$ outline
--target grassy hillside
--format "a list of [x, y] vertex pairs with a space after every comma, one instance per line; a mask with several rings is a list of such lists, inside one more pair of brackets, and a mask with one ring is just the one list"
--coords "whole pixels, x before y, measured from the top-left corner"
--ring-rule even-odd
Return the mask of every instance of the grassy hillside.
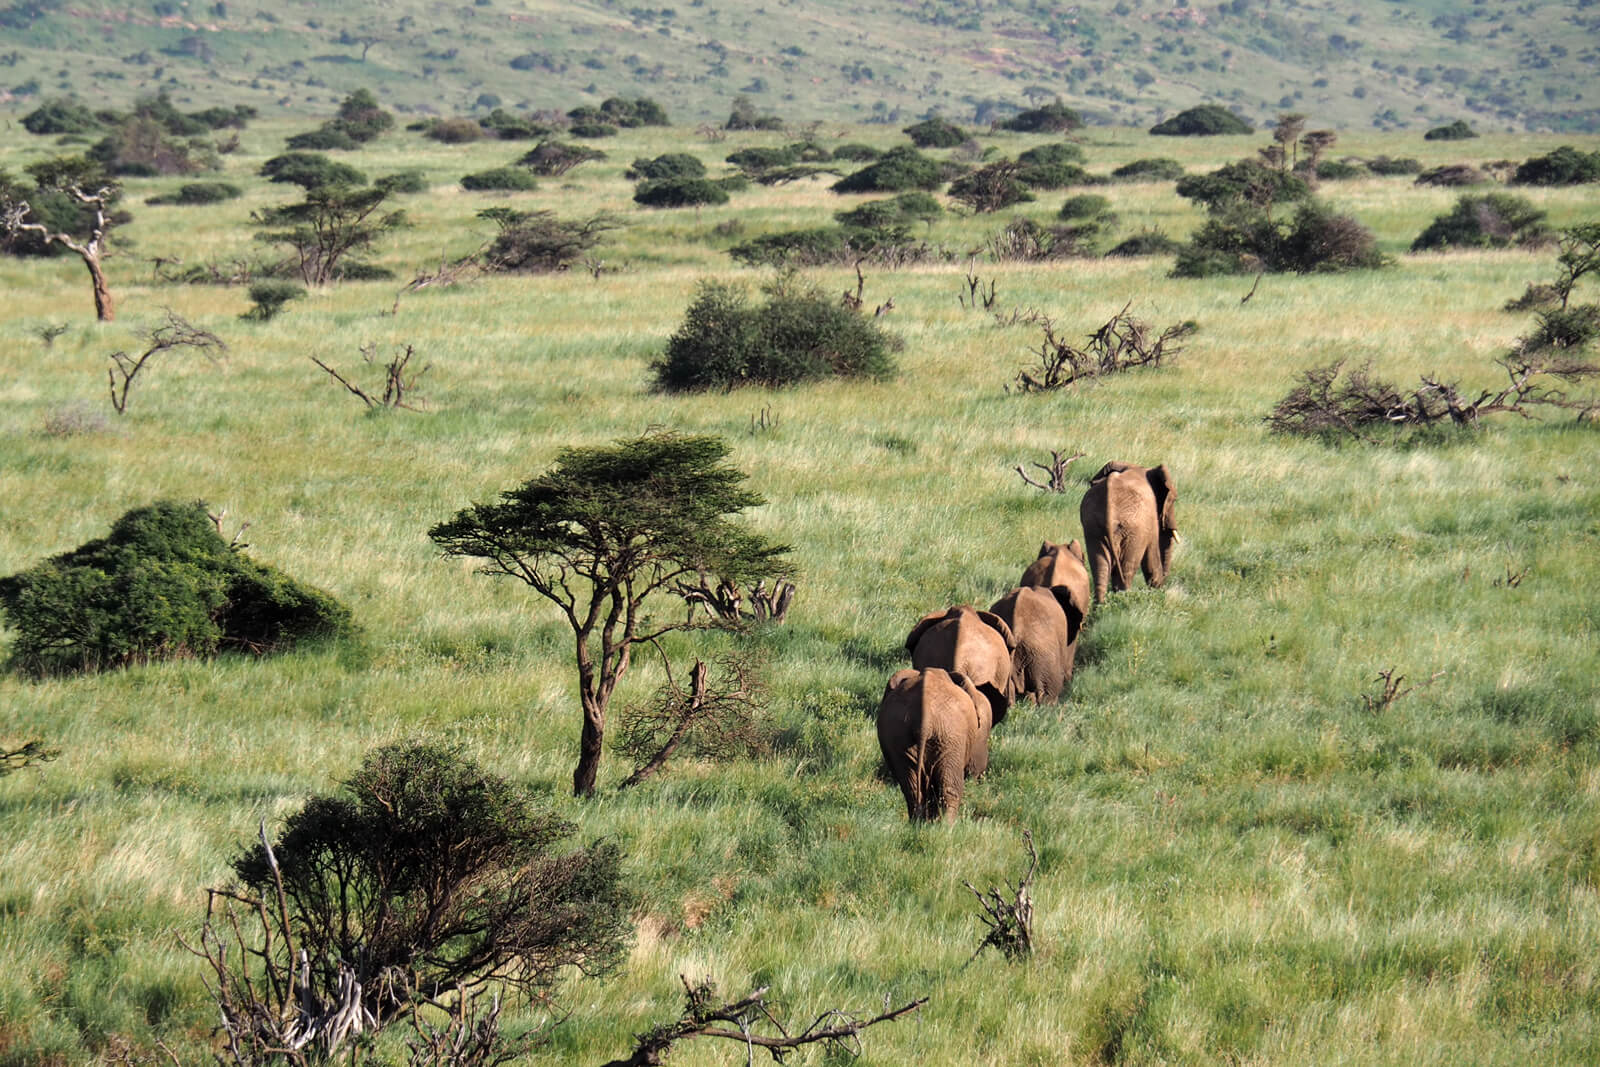
[[1461, 117], [1493, 129], [1594, 131], [1600, 121], [1599, 18], [1589, 4], [1492, 1], [1475, 4], [1245, 0], [1169, 5], [1152, 0], [1092, 0], [1068, 6], [1021, 0], [721, 5], [700, 0], [674, 7], [631, 7], [616, 0], [481, 0], [469, 5], [412, 0], [263, 7], [252, 3], [163, 0], [75, 5], [59, 0], [18, 0], [1, 8], [0, 100], [22, 108], [39, 98], [72, 92], [99, 106], [166, 89], [182, 104], [249, 103], [272, 113], [324, 116], [347, 91], [368, 86], [396, 107], [432, 113], [464, 112], [491, 96], [518, 108], [563, 110], [614, 95], [649, 95], [683, 123], [723, 120], [738, 94], [789, 120], [908, 122], [929, 112], [979, 123], [1058, 95], [1098, 122], [1146, 127], [1163, 116], [1204, 101], [1227, 104], [1255, 123], [1292, 109], [1330, 126], [1422, 129]]
[[[398, 277], [317, 290], [269, 322], [246, 321], [242, 288], [170, 285], [153, 279], [154, 256], [196, 264], [262, 255], [248, 213], [294, 197], [254, 175], [300, 121], [252, 124], [221, 177], [246, 187], [242, 200], [202, 207], [144, 205], [182, 179], [129, 179], [126, 239], [110, 266], [120, 320], [96, 325], [86, 276], [75, 259], [0, 262], [0, 575], [99, 536], [123, 511], [156, 498], [203, 499], [248, 527], [249, 552], [351, 604], [361, 637], [274, 659], [174, 663], [36, 682], [0, 675], [0, 742], [39, 737], [62, 750], [58, 761], [0, 779], [0, 1064], [117, 1064], [204, 1061], [215, 1013], [184, 948], [235, 852], [389, 740], [442, 738], [543, 797], [588, 839], [615, 839], [641, 897], [629, 965], [614, 980], [568, 982], [553, 1045], [529, 1063], [602, 1063], [681, 1009], [680, 973], [736, 995], [767, 984], [795, 1019], [930, 996], [919, 1015], [868, 1032], [860, 1064], [1336, 1063], [1593, 1063], [1600, 1052], [1600, 612], [1593, 597], [1600, 524], [1595, 428], [1551, 416], [1402, 445], [1337, 447], [1269, 435], [1260, 420], [1300, 370], [1345, 356], [1402, 382], [1430, 372], [1489, 387], [1494, 358], [1533, 322], [1500, 307], [1554, 270], [1550, 250], [1406, 256], [1403, 249], [1457, 194], [1387, 177], [1325, 184], [1324, 197], [1369, 224], [1397, 263], [1383, 272], [1263, 278], [1186, 281], [1169, 277], [1171, 258], [994, 263], [983, 250], [1006, 218], [947, 216], [924, 231], [950, 257], [908, 270], [867, 270], [866, 300], [896, 305], [881, 321], [904, 342], [893, 381], [681, 396], [652, 393], [647, 370], [702, 279], [766, 280], [729, 262], [726, 246], [859, 204], [815, 181], [748, 189], [720, 208], [654, 212], [634, 208], [622, 172], [633, 157], [692, 150], [720, 174], [726, 153], [781, 137], [744, 133], [710, 144], [686, 128], [625, 131], [604, 160], [512, 197], [465, 193], [456, 181], [516, 154], [502, 142], [450, 147], [398, 132], [349, 157], [370, 174], [420, 166], [430, 192], [402, 200], [415, 225], [382, 243], [378, 260]], [[426, 529], [548, 467], [559, 448], [633, 436], [651, 425], [723, 435], [766, 505], [751, 516], [762, 532], [795, 546], [799, 592], [787, 622], [743, 638], [706, 633], [671, 645], [679, 660], [740, 646], [763, 654], [779, 739], [770, 760], [675, 765], [662, 779], [617, 796], [624, 761], [609, 754], [596, 801], [568, 797], [578, 727], [568, 631], [524, 590], [438, 556]], [[871, 716], [915, 620], [952, 602], [990, 603], [1011, 587], [1041, 540], [1075, 537], [1082, 478], [1112, 458], [1172, 468], [1183, 540], [1168, 585], [1115, 596], [1090, 618], [1070, 699], [1012, 712], [955, 826], [912, 827], [880, 764]], [[494, 205], [623, 215], [598, 273], [492, 277], [398, 295], [404, 281], [487, 240], [478, 210]], [[1005, 388], [1041, 341], [1029, 311], [1087, 333], [1128, 301], [1155, 325], [1194, 318], [1201, 329], [1174, 365], [1071, 392], [1029, 397]], [[966, 965], [983, 933], [969, 892], [1022, 874], [1024, 827], [1038, 844], [1036, 956], [1011, 966], [991, 952]], [[171, 307], [230, 343], [222, 365], [175, 356], [150, 367], [118, 418], [104, 395], [107, 361]], [[432, 367], [419, 388], [429, 410], [371, 416], [307, 357], [357, 371], [362, 346], [409, 346]], [[1178, 155], [1191, 173], [1251, 153], [1264, 136], [1170, 142], [1125, 130], [1093, 130], [1085, 143], [1092, 172], [1151, 155]], [[1190, 232], [1202, 217], [1166, 183], [1104, 186], [1125, 231]], [[1462, 146], [1354, 129], [1338, 152], [1457, 162]], [[1082, 450], [1065, 496], [1025, 487], [1012, 467]], [[1557, 227], [1594, 217], [1592, 190], [1528, 190]], [[1524, 158], [1574, 138], [1496, 135], [1467, 146], [1473, 159]], [[701, 1041], [673, 1053], [674, 1065], [729, 1065], [743, 1052]], [[996, 284], [996, 315], [960, 305], [969, 272]], [[58, 149], [29, 137], [0, 147], [11, 172]], [[618, 700], [645, 699], [661, 672], [641, 658]], [[1393, 668], [1417, 689], [1383, 707], [1373, 678]], [[826, 129], [826, 141], [900, 139], [880, 126]], [[845, 266], [806, 275], [829, 292], [856, 286]], [[1017, 210], [1050, 223], [1065, 192]], [[1006, 156], [1039, 141], [992, 138]]]

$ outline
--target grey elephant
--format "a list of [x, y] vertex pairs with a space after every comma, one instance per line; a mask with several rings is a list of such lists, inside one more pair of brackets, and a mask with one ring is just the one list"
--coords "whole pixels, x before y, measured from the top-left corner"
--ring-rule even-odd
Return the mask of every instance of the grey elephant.
[[908, 634], [905, 644], [915, 668], [940, 668], [965, 675], [989, 700], [995, 723], [1003, 721], [1016, 693], [1013, 683], [1012, 653], [1016, 646], [1016, 638], [1008, 623], [991, 612], [978, 610], [969, 605], [959, 605], [923, 617]]
[[1018, 699], [1026, 694], [1039, 704], [1057, 702], [1073, 674], [1077, 640], [1082, 627], [1082, 614], [1063, 587], [1023, 586], [1011, 591], [993, 605], [990, 610], [1009, 625], [1017, 639], [1012, 658], [1012, 687]]
[[1141, 570], [1149, 587], [1161, 587], [1169, 572], [1173, 545], [1177, 537], [1174, 514], [1176, 494], [1167, 467], [1146, 468], [1110, 461], [1093, 477], [1079, 507], [1089, 561], [1094, 575], [1094, 602], [1102, 603], [1108, 587], [1115, 592], [1129, 589], [1135, 572]]
[[957, 819], [966, 777], [980, 775], [987, 769], [992, 713], [987, 697], [963, 674], [936, 668], [902, 670], [893, 675], [886, 686], [877, 715], [877, 732], [884, 759], [903, 792], [910, 820]]

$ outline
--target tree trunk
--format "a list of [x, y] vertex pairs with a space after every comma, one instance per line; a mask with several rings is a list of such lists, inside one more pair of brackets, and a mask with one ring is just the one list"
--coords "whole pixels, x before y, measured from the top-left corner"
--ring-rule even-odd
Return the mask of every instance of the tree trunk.
[[98, 255], [83, 253], [82, 258], [91, 276], [93, 286], [95, 306], [98, 320], [102, 322], [112, 322], [115, 316], [114, 301]]
[[582, 701], [583, 719], [580, 735], [580, 752], [578, 764], [574, 772], [574, 796], [592, 797], [596, 790], [597, 776], [603, 750], [602, 746], [605, 720], [605, 709], [597, 697], [585, 694]]

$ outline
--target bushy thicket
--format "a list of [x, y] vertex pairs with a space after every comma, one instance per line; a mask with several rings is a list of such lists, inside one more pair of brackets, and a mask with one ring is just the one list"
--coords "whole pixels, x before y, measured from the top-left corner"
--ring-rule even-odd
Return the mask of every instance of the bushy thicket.
[[33, 675], [109, 668], [175, 657], [210, 656], [226, 650], [263, 654], [286, 649], [305, 639], [347, 633], [351, 628], [350, 611], [326, 592], [296, 582], [268, 566], [254, 562], [223, 540], [202, 504], [164, 501], [127, 512], [113, 525], [110, 534], [0, 580], [0, 605], [17, 634], [9, 655], [12, 667]]
[[[35, 179], [32, 184], [15, 178], [0, 167], [0, 202], [27, 203], [28, 209], [23, 221], [45, 224], [51, 231], [86, 237], [93, 223], [93, 211], [76, 200], [68, 193], [54, 187], [54, 171], [63, 165], [75, 168], [86, 185], [96, 185], [111, 179], [103, 175], [96, 176], [96, 168], [85, 160], [79, 158], [59, 161], [45, 160], [28, 165], [28, 174]], [[20, 230], [9, 234], [0, 229], [0, 253], [22, 257], [49, 257], [72, 254], [59, 243], [45, 241], [39, 234]], [[108, 219], [112, 226], [122, 226], [133, 218], [126, 210], [116, 209], [109, 212]], [[113, 192], [110, 203], [117, 204], [120, 192], [112, 181]]]
[[915, 147], [898, 146], [887, 151], [875, 161], [838, 181], [830, 188], [837, 193], [899, 192], [911, 190], [934, 191], [946, 180], [945, 173], [938, 162], [923, 155]]
[[831, 377], [856, 378], [884, 378], [895, 372], [891, 339], [874, 321], [786, 274], [762, 289], [768, 302], [753, 307], [743, 286], [714, 282], [701, 283], [682, 324], [669, 339], [663, 356], [652, 365], [656, 387], [664, 391], [728, 390], [743, 385], [784, 386]]
[[545, 140], [517, 160], [517, 165], [527, 168], [536, 174], [544, 176], [559, 176], [584, 163], [607, 159], [605, 152], [585, 146], [551, 140]]
[[420, 169], [406, 169], [382, 176], [374, 180], [373, 186], [391, 195], [413, 195], [425, 192], [430, 188], [425, 173]]
[[1566, 144], [1543, 156], [1530, 158], [1518, 166], [1511, 180], [1513, 184], [1550, 185], [1566, 185], [1583, 184], [1600, 181], [1600, 151], [1586, 153]]
[[1186, 176], [1176, 183], [1177, 195], [1204, 205], [1212, 213], [1226, 212], [1239, 205], [1263, 207], [1276, 203], [1303, 199], [1310, 195], [1309, 187], [1302, 178], [1254, 159], [1247, 158], [1224, 166], [1206, 174]]
[[705, 178], [683, 177], [674, 177], [641, 182], [635, 189], [633, 200], [643, 206], [658, 208], [670, 208], [721, 204], [729, 201], [729, 192], [717, 182]]
[[1214, 104], [1205, 104], [1188, 109], [1152, 127], [1149, 132], [1154, 135], [1175, 136], [1201, 136], [1247, 134], [1253, 132], [1253, 127], [1224, 107]]
[[1420, 160], [1408, 157], [1393, 158], [1386, 156], [1380, 156], [1366, 161], [1365, 165], [1372, 174], [1383, 176], [1410, 175], [1419, 174], [1423, 169]]
[[1211, 217], [1179, 252], [1173, 274], [1181, 278], [1264, 272], [1318, 273], [1377, 268], [1385, 264], [1372, 232], [1350, 216], [1338, 214], [1316, 201], [1302, 203], [1289, 221], [1276, 219], [1268, 212], [1243, 208]]
[[1451, 123], [1430, 129], [1424, 135], [1424, 139], [1431, 141], [1451, 141], [1475, 138], [1479, 136], [1465, 120], [1458, 119]]
[[535, 273], [562, 270], [577, 262], [604, 239], [604, 234], [622, 225], [614, 217], [603, 213], [580, 219], [562, 219], [549, 209], [523, 211], [500, 207], [479, 211], [478, 217], [494, 222], [499, 232], [480, 258], [486, 270], [505, 272]]
[[238, 198], [243, 192], [238, 186], [223, 182], [195, 182], [182, 185], [176, 193], [166, 196], [150, 197], [145, 203], [155, 205], [207, 205]]
[[1467, 248], [1501, 248], [1515, 246], [1532, 246], [1549, 240], [1552, 234], [1545, 222], [1546, 214], [1523, 197], [1508, 193], [1492, 192], [1480, 195], [1465, 195], [1460, 197], [1450, 212], [1435, 218], [1410, 246], [1412, 252], [1456, 247]]
[[655, 180], [689, 178], [704, 178], [707, 172], [704, 163], [697, 157], [688, 153], [668, 153], [652, 158], [637, 158], [623, 175], [630, 180]]
[[1490, 176], [1475, 166], [1465, 163], [1446, 165], [1420, 170], [1414, 184], [1444, 187], [1453, 187], [1484, 184], [1491, 180]]
[[1182, 243], [1158, 229], [1145, 229], [1126, 238], [1107, 251], [1105, 255], [1109, 257], [1131, 257], [1175, 254], [1182, 247]]
[[348, 165], [334, 161], [319, 153], [307, 152], [290, 152], [269, 159], [262, 164], [259, 174], [272, 182], [295, 184], [307, 189], [336, 184], [359, 185], [366, 183], [365, 174]]
[[506, 166], [465, 175], [460, 180], [460, 185], [465, 189], [472, 191], [528, 191], [537, 187], [538, 182], [534, 175], [524, 168], [513, 166]]
[[58, 99], [47, 100], [21, 119], [22, 126], [29, 132], [38, 135], [83, 134], [98, 131], [102, 125], [101, 120], [88, 106], [74, 99]]
[[392, 129], [395, 124], [394, 116], [382, 108], [370, 90], [358, 89], [342, 101], [337, 115], [323, 124], [319, 129], [290, 137], [285, 144], [292, 150], [307, 150], [311, 151], [356, 149]]
[[914, 145], [920, 148], [950, 148], [964, 143], [968, 138], [967, 132], [953, 123], [941, 117], [937, 116], [903, 128], [902, 132], [908, 135]]
[[1134, 160], [1115, 169], [1110, 173], [1113, 179], [1120, 182], [1172, 181], [1183, 178], [1185, 174], [1183, 165], [1175, 159], [1161, 157]]
[[1034, 133], [1066, 132], [1083, 127], [1083, 121], [1079, 113], [1058, 100], [1050, 104], [1027, 110], [995, 124], [996, 129], [1014, 132]]

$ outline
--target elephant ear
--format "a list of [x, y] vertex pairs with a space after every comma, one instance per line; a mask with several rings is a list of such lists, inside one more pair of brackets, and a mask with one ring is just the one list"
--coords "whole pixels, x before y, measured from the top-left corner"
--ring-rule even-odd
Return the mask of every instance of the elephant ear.
[[1157, 512], [1160, 524], [1164, 529], [1171, 530], [1175, 529], [1174, 511], [1175, 493], [1168, 468], [1163, 464], [1146, 472], [1146, 479], [1155, 496]]
[[931, 627], [944, 620], [949, 612], [933, 612], [925, 616], [915, 625], [906, 638], [905, 646], [908, 653], [914, 653], [916, 646], [920, 641], [922, 637]]
[[1000, 633], [1008, 650], [1015, 650], [1017, 643], [1017, 639], [1014, 632], [1004, 619], [990, 611], [980, 610], [976, 612], [980, 620]]
[[1081, 631], [1084, 618], [1084, 611], [1072, 600], [1072, 591], [1066, 586], [1059, 585], [1049, 587], [1048, 591], [1054, 595], [1055, 599], [1065, 614], [1068, 625], [1068, 643], [1075, 641]]
[[1041, 543], [1037, 558], [1043, 558], [1049, 556], [1058, 547], [1047, 540]]
[[971, 679], [961, 672], [950, 672], [951, 680], [966, 692], [971, 699], [981, 715], [984, 707], [989, 706], [992, 716], [992, 703], [984, 691], [985, 688], [993, 689], [993, 687], [980, 687], [974, 684]]
[[1066, 545], [1066, 551], [1076, 558], [1081, 564], [1086, 562], [1085, 550], [1080, 540], [1074, 539]]

